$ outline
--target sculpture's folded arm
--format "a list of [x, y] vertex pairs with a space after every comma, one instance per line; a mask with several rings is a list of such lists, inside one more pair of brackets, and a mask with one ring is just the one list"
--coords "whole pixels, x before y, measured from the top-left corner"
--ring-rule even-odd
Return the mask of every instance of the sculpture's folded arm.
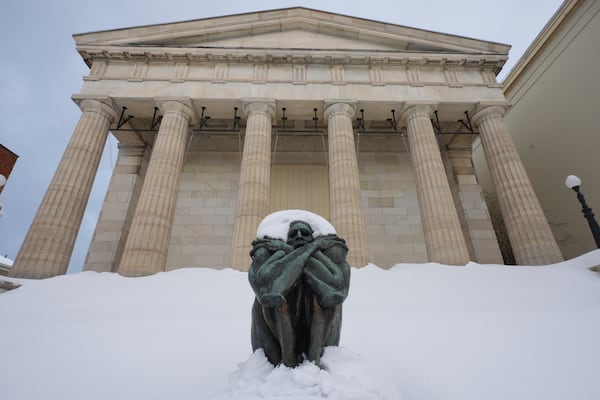
[[307, 282], [316, 295], [319, 303], [324, 307], [331, 307], [340, 304], [344, 301], [348, 294], [350, 279], [350, 266], [344, 261], [336, 263], [332, 260], [339, 258], [334, 253], [346, 252], [337, 245], [323, 251], [317, 250], [310, 259], [306, 267], [303, 272]]

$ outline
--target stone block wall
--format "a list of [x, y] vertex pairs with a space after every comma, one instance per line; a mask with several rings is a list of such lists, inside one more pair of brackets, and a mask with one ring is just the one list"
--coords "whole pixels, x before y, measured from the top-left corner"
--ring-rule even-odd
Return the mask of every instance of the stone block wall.
[[167, 261], [166, 270], [170, 270], [185, 267], [213, 267], [222, 268], [230, 266], [231, 241], [235, 206], [240, 169], [240, 152], [191, 151], [187, 153], [181, 177]]
[[421, 223], [414, 176], [409, 153], [359, 153], [358, 159], [361, 188], [367, 231], [367, 238], [372, 262], [382, 268], [389, 268], [397, 263], [412, 262], [427, 262], [427, 253]]
[[487, 206], [475, 172], [470, 148], [454, 148], [450, 147], [442, 153], [448, 178], [463, 231], [469, 250], [471, 260], [481, 263], [503, 264], [503, 259]]
[[108, 272], [116, 272], [139, 194], [142, 186], [145, 173], [149, 160], [151, 151], [147, 150], [142, 146], [133, 146], [121, 144], [117, 160], [99, 217], [83, 268], [84, 271]]

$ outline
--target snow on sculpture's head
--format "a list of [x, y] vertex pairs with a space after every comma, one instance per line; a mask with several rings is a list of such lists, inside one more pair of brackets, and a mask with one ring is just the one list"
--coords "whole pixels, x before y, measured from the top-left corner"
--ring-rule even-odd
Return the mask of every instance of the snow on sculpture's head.
[[259, 225], [257, 232], [257, 238], [262, 238], [269, 237], [283, 240], [287, 240], [290, 223], [296, 221], [303, 221], [309, 224], [313, 232], [312, 236], [315, 237], [331, 234], [336, 234], [335, 228], [324, 218], [317, 214], [303, 210], [282, 210], [270, 214], [265, 217]]

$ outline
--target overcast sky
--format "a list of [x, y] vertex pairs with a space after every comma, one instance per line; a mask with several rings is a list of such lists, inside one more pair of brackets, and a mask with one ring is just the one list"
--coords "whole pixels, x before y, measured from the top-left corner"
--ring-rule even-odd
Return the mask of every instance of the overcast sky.
[[[3, 118], [0, 127], [0, 143], [20, 156], [0, 199], [4, 206], [4, 214], [0, 219], [0, 253], [14, 260], [80, 115], [79, 109], [70, 99], [71, 95], [79, 92], [88, 69], [76, 51], [72, 34], [118, 28], [212, 17], [240, 13], [300, 6], [402, 25], [512, 45], [509, 61], [499, 76], [501, 81], [560, 5], [563, 0], [426, 0], [418, 2], [413, 0], [321, 1], [269, 1], [135, 0], [106, 0], [100, 1], [78, 0], [7, 0], [0, 11], [0, 112]], [[79, 271], [83, 264], [116, 157], [116, 140], [110, 135], [84, 218], [69, 271]]]

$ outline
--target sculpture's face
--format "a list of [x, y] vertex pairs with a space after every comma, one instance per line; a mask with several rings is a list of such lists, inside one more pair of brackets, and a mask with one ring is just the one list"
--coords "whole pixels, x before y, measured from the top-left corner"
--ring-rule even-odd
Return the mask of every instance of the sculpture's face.
[[313, 240], [312, 231], [310, 225], [304, 222], [300, 221], [296, 221], [291, 223], [288, 233], [288, 238], [287, 243], [296, 248], [300, 247], [312, 241]]

